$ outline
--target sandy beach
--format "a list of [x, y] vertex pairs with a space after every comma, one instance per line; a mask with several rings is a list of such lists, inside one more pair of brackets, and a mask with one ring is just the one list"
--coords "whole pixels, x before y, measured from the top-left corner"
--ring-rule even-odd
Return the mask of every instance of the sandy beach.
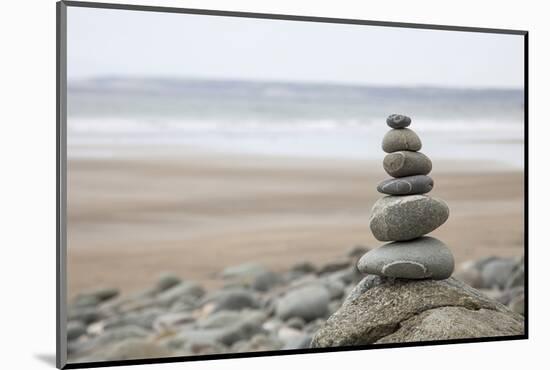
[[[275, 270], [281, 270], [301, 261], [310, 261], [319, 265], [341, 258], [354, 245], [373, 247], [383, 244], [374, 239], [368, 227], [369, 209], [381, 195], [375, 191], [376, 184], [387, 177], [379, 162], [211, 154], [186, 153], [166, 158], [69, 159], [68, 167], [68, 292], [70, 297], [81, 291], [99, 287], [116, 287], [127, 293], [146, 288], [163, 272], [173, 272], [186, 279], [192, 279], [210, 288], [221, 282], [216, 276], [224, 267], [249, 262], [259, 262]], [[520, 256], [523, 252], [523, 172], [491, 163], [435, 161], [432, 173], [436, 186], [430, 195], [445, 199], [451, 210], [450, 220], [432, 234], [443, 240], [452, 248], [457, 263], [486, 256]]]

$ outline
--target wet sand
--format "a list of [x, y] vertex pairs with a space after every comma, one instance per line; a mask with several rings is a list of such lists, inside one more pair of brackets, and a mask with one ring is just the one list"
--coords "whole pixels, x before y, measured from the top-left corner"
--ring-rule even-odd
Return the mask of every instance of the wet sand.
[[[373, 247], [383, 244], [374, 239], [368, 227], [369, 209], [381, 195], [375, 191], [377, 183], [387, 177], [379, 162], [350, 160], [302, 159], [185, 153], [181, 155], [154, 159], [69, 159], [68, 164], [68, 282], [69, 297], [80, 291], [100, 287], [118, 287], [125, 293], [147, 288], [161, 272], [169, 271], [211, 287], [220, 283], [215, 275], [225, 267], [251, 261], [262, 263], [276, 270], [286, 269], [294, 263], [307, 260], [319, 265], [340, 258], [354, 245]], [[452, 213], [447, 223], [431, 234], [447, 242], [454, 253], [457, 263], [490, 255], [505, 256], [520, 256], [523, 251], [523, 172], [487, 163], [434, 161], [433, 177], [436, 185], [431, 195], [446, 200]]]

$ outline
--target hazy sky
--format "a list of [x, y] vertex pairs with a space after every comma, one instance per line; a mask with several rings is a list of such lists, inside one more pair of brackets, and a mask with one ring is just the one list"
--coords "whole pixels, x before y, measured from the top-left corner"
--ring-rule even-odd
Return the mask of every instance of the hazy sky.
[[195, 15], [68, 7], [68, 78], [75, 79], [102, 76], [137, 76], [271, 80], [329, 82], [380, 85], [424, 85], [482, 87], [523, 87], [523, 36], [365, 26]]

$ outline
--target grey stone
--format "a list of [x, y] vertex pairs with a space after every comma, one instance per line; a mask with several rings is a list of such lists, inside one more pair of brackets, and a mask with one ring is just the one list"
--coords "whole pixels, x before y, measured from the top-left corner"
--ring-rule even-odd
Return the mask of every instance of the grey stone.
[[423, 280], [371, 279], [367, 282], [371, 285], [361, 294], [348, 299], [338, 311], [329, 318], [321, 329], [315, 333], [311, 347], [331, 347], [350, 346], [389, 342], [398, 343], [417, 341], [442, 340], [466, 338], [520, 335], [524, 333], [524, 321], [522, 316], [513, 312], [503, 305], [484, 296], [476, 290], [453, 278], [443, 280]]
[[329, 294], [331, 300], [340, 298], [344, 295], [345, 287], [344, 283], [341, 281], [337, 279], [330, 279], [326, 278], [328, 279], [323, 279], [323, 283], [324, 287], [328, 290]]
[[286, 290], [288, 290], [286, 291], [292, 290], [306, 286], [315, 285], [323, 286], [323, 281], [326, 277], [321, 278], [317, 275], [311, 274], [307, 275], [305, 275], [298, 278], [293, 281], [291, 281]]
[[79, 294], [75, 298], [75, 304], [78, 304], [80, 302], [87, 302], [88, 304], [92, 302], [96, 302], [96, 304], [102, 302], [109, 300], [119, 295], [119, 290], [115, 288], [101, 288], [99, 289], [93, 290]]
[[175, 313], [182, 312], [186, 312], [193, 309], [197, 308], [197, 302], [196, 298], [192, 297], [184, 297], [177, 300], [177, 301], [172, 304], [169, 311]]
[[490, 288], [496, 287], [502, 289], [505, 287], [509, 279], [516, 267], [516, 262], [511, 259], [497, 259], [489, 262], [484, 265], [481, 274], [485, 288]]
[[483, 288], [483, 280], [481, 276], [481, 272], [473, 266], [470, 266], [455, 272], [453, 276], [459, 280], [474, 288]]
[[250, 287], [261, 292], [265, 292], [282, 283], [284, 279], [278, 274], [269, 270], [261, 264], [253, 263], [246, 263], [240, 265], [229, 267], [223, 270], [222, 277], [227, 281], [225, 285], [226, 288], [248, 288]]
[[454, 268], [454, 259], [452, 253], [446, 245], [437, 239], [432, 237], [422, 237], [410, 241], [389, 243], [370, 251], [362, 257], [358, 263], [358, 269], [363, 273], [376, 275], [393, 278], [416, 279], [424, 279], [428, 278], [438, 280], [446, 279], [451, 276]]
[[416, 175], [414, 176], [408, 176], [394, 179], [393, 178], [382, 181], [377, 187], [378, 192], [391, 195], [405, 195], [424, 194], [430, 192], [433, 188], [434, 184], [431, 177], [424, 175]]
[[74, 320], [72, 321], [67, 322], [66, 332], [67, 336], [67, 340], [71, 341], [78, 338], [86, 333], [86, 326], [83, 322]]
[[101, 302], [96, 296], [92, 295], [78, 295], [73, 301], [73, 307], [94, 307], [100, 304]]
[[188, 354], [197, 355], [215, 354], [224, 353], [230, 353], [229, 348], [225, 345], [221, 343], [214, 341], [207, 342], [203, 341], [204, 342], [196, 341], [189, 341], [185, 343], [184, 349]]
[[136, 312], [131, 312], [116, 316], [107, 318], [104, 323], [104, 329], [111, 329], [126, 326], [139, 326], [145, 329], [150, 330], [153, 328], [153, 324], [157, 317], [161, 315], [163, 311], [158, 308], [150, 308], [142, 311]]
[[277, 301], [276, 308], [276, 316], [284, 320], [293, 317], [301, 317], [306, 321], [310, 321], [320, 317], [326, 316], [328, 312], [328, 307], [330, 299], [330, 292], [324, 287], [317, 284], [311, 284], [288, 292], [281, 298]]
[[[276, 317], [273, 317], [268, 320], [265, 321], [262, 325], [262, 327], [265, 331], [274, 332], [284, 325], [283, 321]], [[304, 319], [298, 318], [302, 321]]]
[[398, 151], [385, 155], [383, 162], [383, 166], [386, 172], [391, 176], [396, 178], [415, 175], [428, 175], [432, 169], [432, 162], [424, 153], [408, 151]]
[[197, 327], [205, 329], [218, 328], [229, 326], [242, 318], [242, 313], [235, 311], [220, 311], [211, 314], [207, 317], [202, 319], [197, 322]]
[[386, 119], [386, 123], [387, 123], [389, 127], [396, 129], [401, 129], [407, 127], [411, 124], [411, 118], [407, 116], [399, 114], [392, 114]]
[[306, 323], [304, 319], [300, 317], [292, 317], [286, 321], [286, 326], [291, 327], [289, 328], [299, 329], [297, 330], [303, 329]]
[[196, 299], [202, 297], [205, 292], [203, 288], [198, 284], [194, 282], [190, 281], [184, 281], [162, 292], [157, 296], [156, 300], [157, 304], [169, 306], [181, 299], [190, 298]]
[[443, 307], [438, 309], [428, 310], [400, 323], [400, 328], [395, 332], [380, 339], [375, 343], [392, 343], [415, 342], [430, 340], [465, 339], [483, 337], [495, 337], [507, 335], [517, 335], [523, 333], [523, 323], [516, 317], [511, 316], [510, 314], [482, 308], [478, 310], [473, 310], [462, 307]]
[[176, 275], [171, 273], [163, 273], [159, 278], [156, 285], [155, 289], [157, 292], [161, 292], [169, 289], [181, 283], [181, 279]]
[[488, 256], [490, 257], [485, 257], [473, 262], [473, 266], [481, 272], [486, 264], [487, 264], [492, 261], [498, 260], [499, 258], [495, 256]]
[[192, 329], [188, 330], [182, 331], [175, 335], [164, 340], [164, 343], [167, 347], [175, 350], [184, 348], [191, 353], [202, 352], [206, 349], [215, 348], [219, 346], [225, 346], [216, 339], [220, 334], [222, 330], [201, 330]]
[[316, 273], [317, 269], [313, 263], [305, 261], [301, 262], [294, 265], [290, 268], [290, 272], [301, 274], [305, 274]]
[[241, 310], [247, 308], [259, 308], [261, 304], [259, 297], [255, 292], [248, 289], [238, 288], [229, 288], [213, 293], [203, 299], [202, 304], [211, 303], [215, 305], [214, 311], [235, 310]]
[[232, 345], [238, 341], [250, 338], [254, 335], [263, 332], [262, 325], [266, 318], [265, 312], [257, 311], [245, 311], [241, 317], [241, 318], [227, 326], [214, 328], [191, 330], [185, 331], [178, 335], [175, 339], [184, 342], [205, 343], [218, 342], [227, 345]]
[[251, 285], [253, 289], [263, 292], [266, 292], [279, 285], [282, 284], [283, 280], [281, 276], [275, 272], [269, 271], [265, 271], [258, 274], [254, 277]]
[[231, 266], [224, 269], [221, 274], [224, 279], [240, 279], [247, 280], [251, 281], [257, 274], [262, 273], [268, 271], [263, 265], [256, 263], [247, 263], [235, 266]]
[[373, 206], [369, 222], [370, 228], [375, 238], [381, 241], [402, 241], [414, 239], [431, 232], [443, 224], [449, 218], [449, 209], [446, 203], [442, 200], [424, 195], [412, 195], [410, 196], [387, 196], [380, 199]]
[[68, 320], [73, 320], [80, 321], [86, 324], [89, 324], [101, 320], [104, 316], [97, 308], [93, 307], [71, 307], [68, 311]]
[[401, 129], [394, 129], [387, 132], [383, 139], [382, 143], [382, 147], [383, 151], [387, 153], [391, 153], [404, 150], [409, 151], [413, 151], [415, 152], [420, 150], [422, 146], [421, 140], [416, 133], [412, 130], [405, 128]]
[[160, 332], [180, 327], [196, 322], [192, 312], [176, 312], [174, 313], [165, 313], [159, 316], [155, 319], [153, 323], [153, 327], [156, 331]]
[[109, 330], [105, 330], [102, 334], [92, 340], [96, 342], [96, 346], [108, 344], [120, 341], [129, 338], [144, 338], [148, 336], [150, 332], [140, 326], [134, 325], [128, 325], [130, 326], [117, 327]]
[[124, 299], [112, 305], [106, 305], [112, 310], [122, 313], [124, 313], [143, 310], [154, 307], [160, 305], [158, 304], [162, 302], [158, 302], [153, 293], [147, 294], [140, 293]]

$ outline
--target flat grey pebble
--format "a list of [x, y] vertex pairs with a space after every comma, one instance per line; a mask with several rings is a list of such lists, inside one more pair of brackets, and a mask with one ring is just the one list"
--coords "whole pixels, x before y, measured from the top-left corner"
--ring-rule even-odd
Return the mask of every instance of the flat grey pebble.
[[405, 195], [424, 194], [430, 192], [433, 188], [434, 184], [431, 177], [424, 175], [416, 175], [414, 176], [408, 176], [394, 179], [393, 178], [382, 181], [377, 187], [378, 192], [391, 195]]
[[384, 245], [365, 254], [360, 260], [358, 264], [359, 270], [366, 274], [372, 274], [386, 277], [412, 279], [424, 279], [428, 278], [436, 280], [442, 280], [450, 277], [454, 269], [454, 259], [449, 249], [444, 243], [433, 237], [423, 237], [411, 241], [401, 242], [395, 242]]

